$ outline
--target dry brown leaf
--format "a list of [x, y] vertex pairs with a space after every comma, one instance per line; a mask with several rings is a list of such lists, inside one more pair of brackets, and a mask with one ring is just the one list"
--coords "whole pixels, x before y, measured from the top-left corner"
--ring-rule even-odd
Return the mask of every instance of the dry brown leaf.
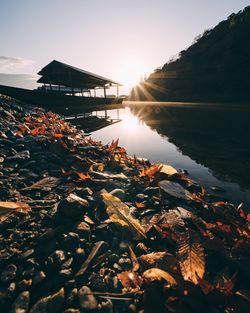
[[141, 270], [144, 271], [150, 268], [157, 268], [168, 271], [172, 271], [179, 272], [179, 268], [177, 260], [174, 255], [164, 251], [165, 252], [154, 252], [146, 254], [143, 255], [138, 258], [138, 261], [140, 265]]
[[205, 262], [204, 249], [202, 245], [200, 244], [198, 235], [195, 232], [187, 231], [186, 235], [183, 235], [182, 239], [179, 239], [178, 244], [178, 258], [181, 271], [183, 278], [196, 284], [198, 283], [198, 278], [203, 278], [205, 271]]
[[104, 203], [106, 207], [106, 211], [109, 216], [111, 220], [119, 226], [126, 227], [133, 236], [134, 240], [141, 240], [145, 238], [146, 238], [145, 231], [140, 222], [131, 215], [130, 208], [118, 198], [114, 196], [109, 193], [102, 193], [101, 195]]
[[139, 263], [136, 255], [131, 247], [129, 245], [128, 249], [129, 247], [130, 256], [131, 262], [132, 260], [133, 270], [134, 272], [138, 271], [140, 266], [139, 267]]
[[143, 281], [140, 275], [137, 273], [130, 271], [124, 271], [126, 272], [119, 273], [117, 276], [123, 286], [124, 287], [128, 290], [126, 291], [135, 291], [140, 289], [140, 285], [141, 286]]
[[159, 184], [160, 189], [169, 195], [176, 198], [185, 200], [189, 200], [193, 199], [192, 194], [181, 186], [180, 184], [172, 182], [167, 180], [162, 180], [164, 181], [160, 181]]
[[35, 188], [40, 189], [47, 188], [51, 188], [55, 187], [59, 184], [60, 180], [61, 179], [54, 177], [49, 177], [51, 176], [47, 177], [46, 177], [36, 182], [29, 187], [23, 189], [30, 189]]
[[144, 282], [148, 285], [150, 285], [156, 282], [164, 280], [168, 282], [171, 285], [177, 285], [177, 283], [175, 279], [172, 275], [167, 272], [157, 268], [150, 268], [144, 272], [142, 278], [143, 276]]
[[30, 207], [28, 204], [21, 202], [20, 202], [1, 201], [0, 202], [0, 221], [2, 221], [6, 219], [9, 215], [15, 212], [21, 212], [26, 213], [30, 211]]
[[161, 164], [160, 174], [161, 173], [163, 173], [169, 176], [171, 176], [178, 173], [176, 169], [173, 167], [169, 165], [163, 164]]

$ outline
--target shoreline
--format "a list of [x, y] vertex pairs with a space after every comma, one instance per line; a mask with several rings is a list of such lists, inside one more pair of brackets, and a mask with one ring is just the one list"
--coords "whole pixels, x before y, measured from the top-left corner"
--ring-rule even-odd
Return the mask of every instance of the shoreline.
[[[119, 146], [117, 139], [107, 146], [85, 137], [83, 132], [65, 121], [57, 114], [25, 105], [21, 107], [17, 102], [1, 100], [0, 156], [1, 187], [0, 210], [0, 251], [1, 285], [0, 302], [6, 312], [16, 312], [21, 308], [26, 312], [79, 312], [84, 310], [94, 312], [139, 312], [142, 308], [146, 312], [163, 312], [167, 310], [178, 312], [193, 303], [202, 311], [208, 306], [221, 312], [228, 308], [241, 308], [242, 312], [247, 311], [248, 299], [242, 291], [248, 289], [250, 275], [249, 266], [249, 218], [241, 207], [237, 208], [228, 202], [222, 202], [210, 197], [203, 188], [183, 174], [176, 171], [173, 167], [162, 164], [154, 164], [139, 158], [128, 156], [124, 148]], [[212, 304], [215, 297], [219, 304]]]

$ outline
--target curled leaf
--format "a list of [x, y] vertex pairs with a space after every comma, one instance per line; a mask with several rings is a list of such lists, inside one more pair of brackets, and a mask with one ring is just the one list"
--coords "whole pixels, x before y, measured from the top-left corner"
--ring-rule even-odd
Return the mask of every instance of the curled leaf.
[[140, 221], [133, 217], [130, 211], [130, 208], [118, 198], [106, 192], [101, 194], [104, 203], [106, 207], [106, 211], [109, 216], [111, 220], [119, 226], [126, 227], [133, 236], [134, 240], [141, 240], [145, 238], [146, 238], [145, 231], [141, 224], [140, 225]]
[[2, 221], [6, 219], [9, 215], [15, 212], [21, 212], [26, 213], [30, 211], [30, 207], [28, 204], [21, 202], [20, 202], [1, 201], [0, 202], [0, 221]]
[[147, 285], [150, 285], [164, 280], [168, 282], [171, 285], [177, 285], [177, 283], [175, 279], [172, 275], [167, 272], [157, 268], [150, 268], [143, 273], [143, 277], [144, 281]]

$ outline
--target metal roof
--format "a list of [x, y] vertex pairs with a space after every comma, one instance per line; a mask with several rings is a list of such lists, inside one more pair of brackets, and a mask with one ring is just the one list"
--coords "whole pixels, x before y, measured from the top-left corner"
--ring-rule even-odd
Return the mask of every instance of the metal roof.
[[89, 89], [97, 87], [102, 87], [108, 84], [111, 85], [115, 85], [122, 86], [119, 83], [112, 80], [78, 68], [72, 66], [58, 61], [54, 60], [41, 69], [38, 74], [43, 76], [36, 82], [41, 83], [45, 83], [49, 84], [58, 85], [74, 88], [89, 88]]

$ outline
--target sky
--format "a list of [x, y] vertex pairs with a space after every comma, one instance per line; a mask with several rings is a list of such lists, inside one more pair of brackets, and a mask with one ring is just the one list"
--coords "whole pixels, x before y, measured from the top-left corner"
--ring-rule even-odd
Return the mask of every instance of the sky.
[[17, 86], [31, 89], [36, 87], [37, 72], [48, 63], [55, 59], [100, 75], [110, 78], [123, 84], [121, 92], [127, 94], [133, 85], [137, 84], [141, 78], [150, 74], [155, 68], [163, 66], [170, 58], [191, 44], [196, 36], [213, 27], [233, 13], [236, 13], [250, 4], [250, 0], [129, 0], [0, 0], [0, 84]]

